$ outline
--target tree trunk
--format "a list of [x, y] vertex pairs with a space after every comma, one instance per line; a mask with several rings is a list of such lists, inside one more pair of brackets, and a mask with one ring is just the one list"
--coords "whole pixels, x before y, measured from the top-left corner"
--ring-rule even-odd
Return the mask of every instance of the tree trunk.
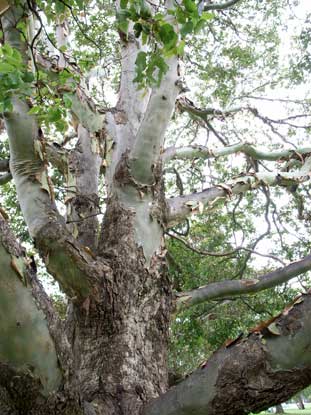
[[79, 306], [73, 305], [69, 315], [74, 326], [70, 339], [74, 355], [74, 369], [76, 376], [76, 387], [84, 401], [90, 402], [97, 407], [100, 414], [118, 415], [123, 414], [138, 414], [142, 406], [151, 399], [166, 391], [168, 378], [166, 359], [167, 355], [168, 329], [171, 306], [170, 284], [163, 266], [161, 257], [154, 257], [150, 269], [145, 268], [145, 260], [142, 249], [138, 247], [132, 237], [130, 213], [116, 203], [111, 203], [106, 212], [103, 254], [107, 259], [111, 271], [106, 277], [106, 283], [99, 292], [96, 301]]
[[[88, 297], [83, 303], [71, 302], [66, 323], [63, 329], [67, 336], [70, 353], [67, 363], [58, 358], [63, 374], [63, 385], [58, 394], [47, 401], [40, 388], [41, 374], [35, 377], [22, 377], [24, 384], [33, 386], [14, 393], [23, 399], [24, 409], [7, 395], [12, 393], [11, 381], [22, 374], [10, 366], [5, 370], [11, 373], [4, 376], [4, 368], [0, 377], [3, 390], [0, 396], [2, 415], [14, 413], [37, 415], [46, 414], [60, 414], [73, 415], [80, 414], [138, 415], [143, 405], [167, 390], [167, 352], [169, 317], [171, 313], [171, 302], [170, 285], [161, 255], [153, 258], [151, 267], [146, 270], [142, 249], [137, 247], [131, 236], [129, 213], [116, 204], [107, 209], [106, 222], [106, 280], [101, 282], [97, 288], [96, 296]], [[59, 354], [65, 352], [62, 344], [58, 344]]]
[[276, 414], [283, 414], [285, 413], [283, 408], [282, 405], [283, 404], [278, 404], [276, 407]]
[[296, 397], [296, 400], [298, 409], [303, 410], [305, 409], [304, 402], [303, 403], [303, 398], [302, 394], [298, 394]]

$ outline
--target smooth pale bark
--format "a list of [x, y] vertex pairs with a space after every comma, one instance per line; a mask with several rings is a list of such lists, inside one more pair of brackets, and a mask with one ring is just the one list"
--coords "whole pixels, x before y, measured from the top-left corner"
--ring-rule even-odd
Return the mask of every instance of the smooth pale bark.
[[174, 108], [176, 98], [179, 92], [178, 81], [179, 77], [178, 72], [178, 61], [176, 56], [167, 62], [169, 68], [167, 72], [164, 76], [159, 87], [153, 89], [150, 99], [136, 137], [135, 142], [129, 156], [129, 162], [133, 177], [138, 182], [147, 185], [154, 183], [154, 178], [153, 169], [155, 169], [158, 161], [161, 147], [163, 146], [164, 136]]
[[229, 342], [212, 355], [210, 359], [183, 381], [149, 405], [144, 411], [144, 415], [241, 415], [252, 412], [258, 412], [271, 406], [285, 401], [297, 392], [311, 383], [311, 321], [310, 317], [311, 307], [311, 294], [306, 294], [301, 296], [278, 317], [252, 330], [248, 335], [240, 337], [234, 341]]
[[[140, 51], [147, 52], [147, 45], [143, 46], [140, 39], [137, 39], [133, 31], [133, 23], [130, 22], [127, 35], [119, 31], [121, 46], [121, 65], [120, 86], [116, 108], [107, 115], [106, 136], [107, 149], [109, 153], [106, 159], [106, 168], [107, 166], [106, 176], [108, 188], [108, 193], [110, 193], [114, 175], [117, 166], [121, 159], [123, 154], [131, 149], [143, 118], [151, 95], [151, 88], [139, 89], [137, 83], [133, 82], [136, 76], [136, 67], [135, 62]], [[117, 11], [119, 11], [120, 3], [116, 1]]]
[[[47, 266], [48, 270], [61, 285], [69, 297], [83, 299], [92, 291], [92, 284], [90, 283], [98, 272], [94, 272], [95, 265], [92, 257], [79, 246], [66, 228], [64, 219], [59, 215], [54, 202], [53, 188], [47, 174], [47, 161], [45, 156], [44, 141], [35, 118], [28, 114], [29, 108], [27, 104], [18, 97], [12, 97], [13, 111], [4, 115], [5, 124], [9, 139], [10, 151], [10, 170], [14, 180], [19, 201], [30, 235], [34, 238], [41, 255]], [[27, 53], [26, 47], [21, 39], [19, 31], [15, 28], [16, 22], [24, 17], [24, 11], [17, 7], [5, 13], [1, 20], [5, 39], [10, 45], [19, 49], [23, 55]], [[103, 267], [99, 265], [99, 275], [103, 272]]]
[[[21, 248], [17, 243], [4, 218], [0, 215], [0, 328], [1, 332], [0, 351], [0, 362], [7, 364], [16, 369], [27, 371], [39, 380], [41, 393], [47, 394], [55, 390], [59, 387], [62, 377], [58, 362], [55, 346], [50, 334], [50, 329], [56, 335], [62, 332], [58, 331], [59, 322], [47, 297], [43, 298], [43, 290], [31, 269], [27, 264], [27, 260]], [[44, 311], [49, 308], [48, 320]], [[4, 374], [1, 370], [0, 377]]]
[[300, 148], [275, 151], [267, 151], [257, 148], [251, 144], [242, 142], [218, 149], [211, 149], [207, 147], [199, 145], [194, 145], [182, 147], [171, 147], [166, 149], [163, 154], [163, 161], [166, 162], [176, 159], [187, 160], [192, 160], [196, 158], [208, 159], [213, 158], [217, 158], [234, 154], [242, 153], [256, 160], [279, 161], [286, 161], [293, 158], [296, 159], [301, 160], [302, 156], [311, 155], [311, 147], [306, 147]]
[[231, 7], [235, 5], [241, 1], [242, 0], [229, 0], [229, 1], [221, 3], [217, 3], [207, 4], [204, 6], [204, 10], [206, 11], [213, 10], [223, 10]]
[[286, 282], [299, 275], [303, 274], [311, 269], [311, 254], [300, 260], [292, 263], [284, 267], [268, 273], [255, 279], [232, 280], [228, 280], [212, 283], [200, 288], [189, 291], [176, 294], [176, 303], [177, 311], [182, 310], [206, 301], [215, 300], [247, 294], [254, 293], [273, 287]]
[[167, 200], [169, 209], [167, 220], [170, 227], [182, 221], [191, 215], [197, 213], [201, 213], [206, 208], [211, 208], [217, 200], [222, 199], [258, 188], [261, 186], [280, 186], [287, 187], [292, 185], [301, 183], [310, 179], [310, 170], [311, 158], [309, 157], [300, 169], [294, 172], [256, 173], [238, 176], [230, 182], [209, 188], [201, 192], [191, 194], [172, 198]]

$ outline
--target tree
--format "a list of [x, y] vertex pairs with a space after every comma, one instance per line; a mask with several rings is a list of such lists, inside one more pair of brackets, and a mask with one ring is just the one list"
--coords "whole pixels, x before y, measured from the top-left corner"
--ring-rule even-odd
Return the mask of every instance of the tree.
[[[301, 125], [297, 120], [309, 120], [305, 112], [275, 120], [264, 115], [254, 106], [229, 107], [230, 99], [238, 90], [238, 77], [263, 64], [276, 75], [269, 85], [284, 79], [275, 72], [275, 56], [272, 50], [279, 40], [275, 30], [283, 3], [274, 0], [267, 9], [254, 1], [246, 10], [242, 1], [230, 0], [218, 4], [210, 1], [154, 2], [133, 0], [82, 2], [77, 0], [35, 1], [0, 1], [3, 37], [1, 49], [0, 75], [1, 127], [5, 129], [9, 143], [9, 157], [1, 161], [1, 182], [5, 187], [13, 177], [18, 203], [31, 239], [47, 271], [60, 286], [68, 301], [66, 319], [61, 318], [37, 277], [35, 259], [27, 254], [9, 228], [7, 213], [2, 208], [0, 221], [2, 274], [1, 279], [0, 407], [2, 414], [96, 414], [123, 415], [241, 414], [260, 410], [282, 402], [311, 383], [310, 326], [311, 293], [302, 294], [273, 319], [226, 343], [195, 371], [169, 390], [167, 360], [170, 321], [173, 315], [211, 301], [228, 301], [233, 298], [275, 287], [311, 270], [311, 254], [296, 260], [297, 253], [308, 250], [308, 243], [282, 248], [285, 259], [294, 261], [257, 276], [248, 262], [258, 243], [270, 230], [248, 246], [234, 246], [230, 238], [225, 241], [226, 219], [214, 236], [227, 251], [212, 256], [235, 258], [236, 278], [230, 277], [233, 263], [223, 266], [227, 279], [209, 278], [207, 286], [173, 290], [166, 266], [164, 236], [171, 229], [183, 234], [189, 217], [207, 212], [207, 225], [222, 218], [211, 210], [231, 198], [246, 201], [249, 215], [263, 212], [269, 223], [270, 188], [291, 196], [303, 220], [308, 219], [308, 211], [300, 204], [308, 190], [311, 148], [279, 146], [262, 150], [247, 142], [231, 143], [232, 131], [220, 131], [215, 125], [245, 114], [287, 142], [298, 131], [308, 131], [309, 126]], [[212, 96], [223, 108], [197, 107], [187, 96], [181, 72], [181, 56], [202, 71], [205, 38], [197, 34], [202, 28], [212, 36], [205, 75], [217, 83]], [[169, 146], [163, 142], [172, 125], [181, 128], [171, 120], [176, 105], [175, 117], [189, 116], [194, 129], [207, 131], [223, 145], [213, 150], [205, 145], [191, 144]], [[187, 187], [192, 193], [185, 195], [180, 172], [187, 161], [214, 161], [214, 172], [227, 183], [215, 182], [211, 172], [209, 187], [200, 191], [192, 169]], [[267, 46], [258, 53], [247, 44], [227, 40], [224, 26], [238, 32], [243, 27], [248, 38]], [[308, 70], [306, 60], [297, 58], [289, 75], [297, 84]], [[249, 12], [272, 24], [258, 33], [258, 26], [251, 27], [245, 17]], [[226, 156], [244, 154], [243, 169], [227, 169]], [[109, 107], [108, 81], [114, 86], [119, 75], [118, 99], [116, 107]], [[265, 161], [277, 161], [283, 166], [275, 171], [265, 170]], [[289, 223], [296, 222], [290, 209], [283, 212]], [[111, 72], [104, 65], [110, 53], [113, 65]], [[256, 205], [253, 198], [257, 188], [262, 195]], [[252, 235], [252, 219], [243, 224]], [[291, 103], [307, 108], [308, 100]], [[191, 49], [194, 38], [203, 48]], [[221, 64], [215, 64], [216, 55], [225, 57]], [[112, 45], [117, 42], [121, 46], [116, 53]], [[183, 162], [178, 168], [172, 162], [177, 159]], [[227, 60], [235, 64], [226, 70]], [[298, 39], [306, 42], [306, 33]], [[245, 272], [253, 278], [242, 278]], [[237, 17], [238, 30], [232, 17]], [[69, 27], [75, 39], [70, 38]]]

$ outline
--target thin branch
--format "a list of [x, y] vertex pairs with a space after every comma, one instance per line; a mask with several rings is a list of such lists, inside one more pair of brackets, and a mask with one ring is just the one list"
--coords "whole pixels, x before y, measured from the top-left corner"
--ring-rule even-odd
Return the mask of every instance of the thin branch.
[[180, 242], [187, 248], [196, 253], [200, 255], [205, 256], [220, 257], [231, 256], [237, 252], [241, 249], [243, 249], [243, 247], [239, 247], [233, 250], [225, 252], [213, 252], [202, 250], [197, 249], [189, 244], [183, 239], [179, 237], [168, 232], [165, 234]]
[[[170, 232], [166, 232], [166, 236], [167, 235], [180, 242], [188, 249], [198, 254], [203, 256], [220, 257], [226, 257], [231, 256], [240, 251], [245, 251], [249, 253], [249, 257], [252, 254], [273, 259], [274, 260], [281, 263], [284, 267], [285, 263], [281, 260], [275, 256], [270, 254], [264, 254], [252, 249], [253, 248], [255, 244], [250, 248], [241, 246], [239, 246], [234, 249], [230, 251], [224, 252], [214, 252], [202, 250], [200, 250], [194, 247], [188, 243], [182, 238], [172, 234]], [[262, 237], [267, 236], [265, 232], [262, 236], [261, 234], [260, 241]], [[259, 241], [260, 240], [256, 241], [256, 246]], [[181, 235], [184, 236], [186, 235]]]

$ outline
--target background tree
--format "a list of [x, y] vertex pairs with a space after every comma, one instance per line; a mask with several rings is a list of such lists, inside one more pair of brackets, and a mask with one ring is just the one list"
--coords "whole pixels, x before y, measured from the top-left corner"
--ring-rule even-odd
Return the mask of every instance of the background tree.
[[[0, 405], [1, 414], [38, 414], [131, 415], [239, 414], [256, 411], [284, 401], [311, 383], [310, 326], [311, 297], [307, 292], [293, 299], [283, 312], [243, 334], [246, 324], [244, 306], [253, 310], [247, 315], [258, 321], [281, 309], [292, 294], [282, 286], [266, 292], [262, 298], [250, 300], [245, 296], [281, 285], [298, 276], [302, 288], [309, 289], [305, 274], [311, 267], [308, 232], [308, 207], [311, 147], [305, 145], [310, 128], [308, 89], [304, 84], [308, 75], [309, 19], [307, 15], [300, 34], [288, 21], [298, 22], [299, 5], [277, 0], [264, 4], [258, 1], [143, 1], [14, 0], [1, 2], [0, 99], [3, 135], [0, 166], [4, 209], [1, 208], [0, 233], [1, 286]], [[59, 284], [68, 304], [66, 314], [46, 293], [36, 274], [47, 273]], [[204, 360], [198, 369], [169, 390], [167, 355], [171, 343], [171, 368], [183, 374]], [[191, 339], [200, 359], [177, 354]], [[17, 242], [8, 226], [9, 218], [23, 245]], [[235, 312], [239, 317], [227, 325], [225, 320]], [[284, 40], [284, 33], [293, 34], [291, 42]], [[266, 262], [253, 261], [258, 256], [267, 258]], [[206, 359], [224, 339], [224, 345]], [[167, 272], [166, 256], [171, 266]]]

